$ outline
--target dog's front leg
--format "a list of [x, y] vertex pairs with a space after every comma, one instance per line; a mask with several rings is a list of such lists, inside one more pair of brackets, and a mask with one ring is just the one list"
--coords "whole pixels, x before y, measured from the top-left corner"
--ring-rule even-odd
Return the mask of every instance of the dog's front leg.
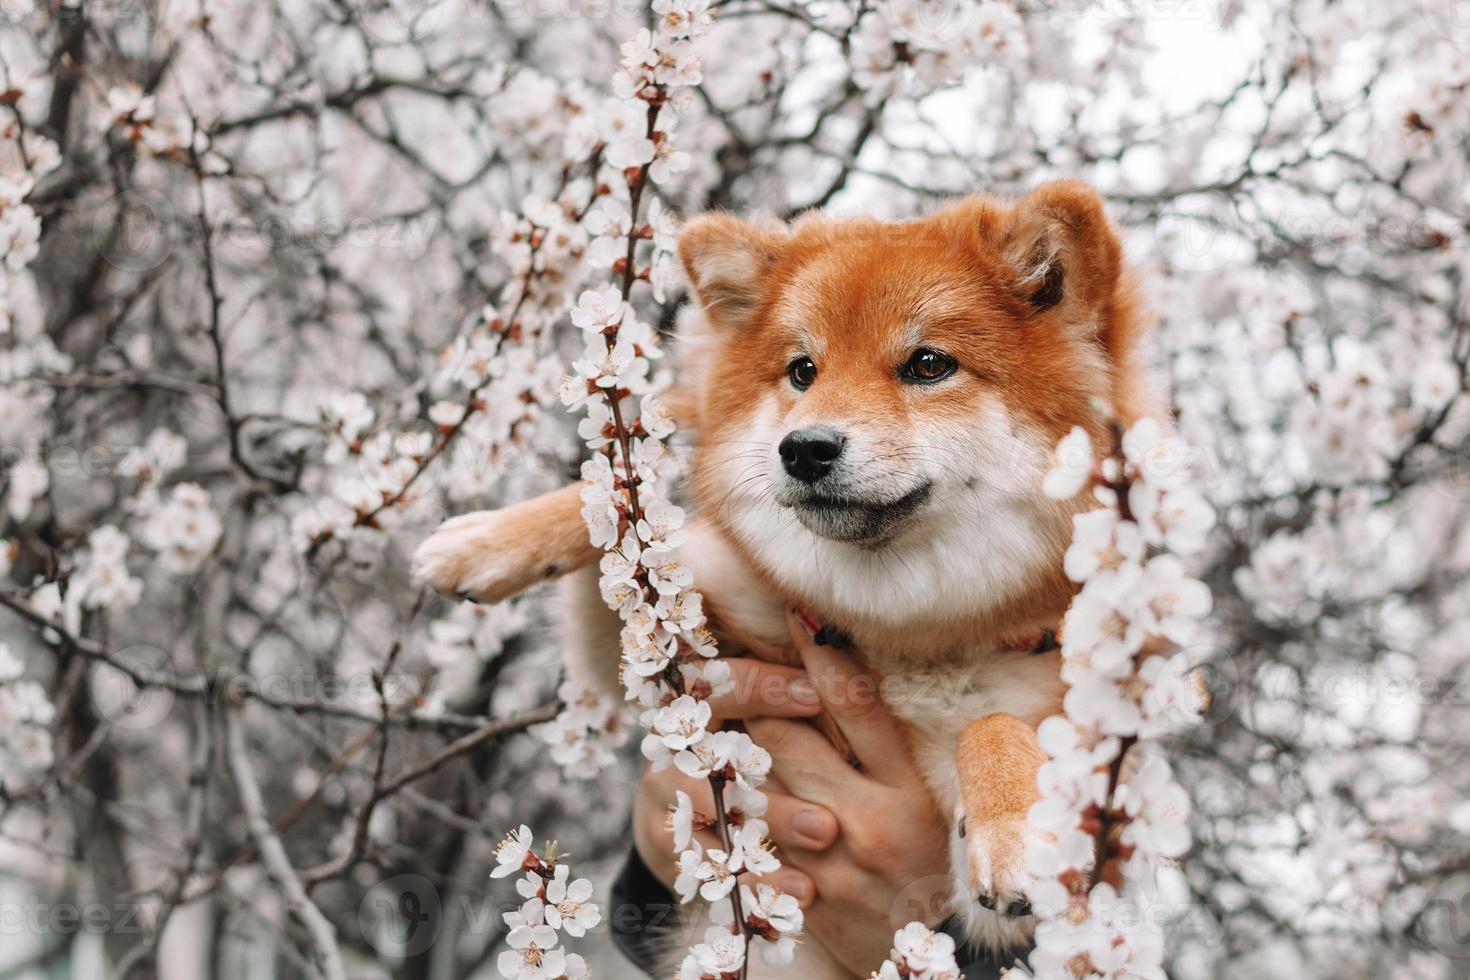
[[[962, 855], [966, 867], [955, 869], [957, 878], [969, 884], [969, 899], [998, 916], [1014, 919], [1031, 913], [1025, 894], [1029, 879], [1024, 862], [1027, 839], [1036, 832], [1029, 827], [1028, 811], [1039, 796], [1037, 773], [1045, 758], [1033, 727], [1011, 714], [995, 713], [969, 723], [956, 746], [955, 764], [959, 783], [959, 810], [957, 858]], [[991, 928], [1004, 927], [1002, 922], [987, 922]]]
[[600, 590], [600, 570], [596, 564], [587, 564], [566, 575], [558, 584], [558, 637], [568, 678], [575, 683], [617, 703], [623, 700], [623, 691], [619, 676], [621, 657], [621, 620], [618, 612], [609, 607]]
[[556, 577], [592, 563], [602, 552], [590, 543], [587, 528], [581, 516], [580, 482], [498, 510], [465, 514], [444, 522], [416, 551], [413, 561], [415, 575], [444, 593], [485, 602], [502, 601], [539, 582]]

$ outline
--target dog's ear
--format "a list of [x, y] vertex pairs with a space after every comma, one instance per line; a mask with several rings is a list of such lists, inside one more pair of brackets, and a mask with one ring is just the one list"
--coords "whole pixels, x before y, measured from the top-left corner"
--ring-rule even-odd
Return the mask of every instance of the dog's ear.
[[1091, 188], [1075, 180], [1044, 184], [1014, 204], [1009, 216], [997, 223], [997, 249], [1016, 273], [1015, 289], [1036, 314], [1054, 310], [1069, 322], [1095, 321], [1098, 308], [1114, 297], [1123, 269], [1121, 243], [1106, 215], [1101, 197]]
[[760, 227], [725, 213], [711, 213], [696, 218], [686, 225], [679, 237], [678, 253], [697, 300], [711, 323], [720, 328], [742, 327], [752, 316], [766, 287], [767, 278], [787, 241], [785, 233], [776, 227]]

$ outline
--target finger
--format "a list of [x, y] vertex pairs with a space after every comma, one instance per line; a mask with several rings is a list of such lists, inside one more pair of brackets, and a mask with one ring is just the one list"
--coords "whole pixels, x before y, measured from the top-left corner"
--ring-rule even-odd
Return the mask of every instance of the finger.
[[810, 851], [818, 851], [828, 849], [837, 839], [839, 826], [836, 817], [826, 808], [790, 795], [767, 792], [768, 806], [763, 818], [769, 827], [771, 840], [783, 848], [799, 848]]
[[849, 915], [865, 907], [874, 898], [883, 894], [887, 888], [884, 883], [859, 869], [850, 856], [839, 849], [824, 851], [808, 851], [798, 848], [782, 849], [780, 856], [783, 862], [782, 872], [793, 872], [803, 875], [811, 881], [818, 905], [832, 906], [836, 904]]
[[867, 964], [881, 961], [888, 952], [894, 927], [870, 909], [855, 909], [853, 905], [823, 891], [819, 881], [817, 887], [822, 899], [805, 911], [804, 934], [813, 942], [828, 950], [853, 972], [867, 968]]
[[657, 864], [671, 868], [680, 853], [675, 844], [672, 815], [677, 802], [676, 792], [683, 791], [690, 797], [693, 808], [698, 817], [691, 837], [706, 849], [725, 848], [714, 825], [700, 826], [703, 821], [713, 821], [716, 813], [711, 787], [707, 781], [691, 779], [671, 767], [655, 774], [650, 770], [645, 773], [646, 787], [641, 791], [637, 809], [650, 811], [638, 818], [644, 822], [641, 831], [644, 843], [655, 852]]
[[785, 866], [770, 874], [756, 877], [756, 881], [774, 886], [783, 892], [794, 897], [802, 908], [810, 907], [818, 897], [818, 889], [812, 878], [805, 873], [790, 866]]
[[810, 725], [800, 721], [758, 717], [746, 722], [747, 730], [756, 744], [767, 750], [772, 758], [771, 772], [789, 792], [791, 796], [817, 804], [834, 813], [842, 812], [844, 807], [853, 805], [854, 796], [866, 796], [867, 778], [849, 765], [826, 738]]
[[633, 819], [634, 844], [643, 861], [653, 874], [667, 886], [671, 886], [676, 876], [673, 832], [671, 822], [671, 811], [676, 803], [676, 792], [682, 790], [689, 793], [696, 809], [706, 813], [713, 813], [711, 792], [707, 783], [690, 780], [672, 766], [656, 773], [646, 765], [635, 800]]
[[862, 667], [849, 651], [838, 650], [829, 644], [818, 644], [800, 619], [788, 611], [788, 626], [802, 661], [816, 686], [819, 697], [868, 774], [887, 785], [903, 785], [913, 781], [914, 770], [910, 755], [906, 731], [883, 702], [876, 678]]
[[727, 661], [731, 670], [732, 690], [709, 699], [713, 721], [742, 720], [759, 716], [784, 717], [811, 717], [821, 712], [821, 704], [814, 683], [804, 670], [750, 658], [734, 658]]
[[681, 791], [689, 795], [695, 810], [704, 814], [714, 814], [712, 793], [707, 781], [692, 779], [671, 765], [655, 773], [650, 765], [646, 765], [638, 793], [637, 809], [651, 830], [665, 831], [669, 824], [670, 814], [677, 802], [677, 792]]
[[[656, 843], [662, 854], [667, 854], [671, 861], [676, 861], [681, 852], [675, 848], [673, 829], [665, 822], [657, 829], [652, 838]], [[690, 839], [699, 843], [705, 850], [725, 848], [716, 829], [712, 827], [694, 829]]]
[[712, 791], [707, 780], [692, 778], [673, 765], [668, 765], [656, 773], [649, 764], [645, 769], [644, 778], [650, 798], [657, 799], [660, 807], [665, 811], [673, 808], [677, 801], [676, 792], [682, 791], [690, 796], [695, 810], [707, 814], [714, 814]]

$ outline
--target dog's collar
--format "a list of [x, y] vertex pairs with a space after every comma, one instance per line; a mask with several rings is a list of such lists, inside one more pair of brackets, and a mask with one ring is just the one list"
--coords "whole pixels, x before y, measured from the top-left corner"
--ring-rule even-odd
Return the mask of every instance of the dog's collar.
[[[1001, 641], [996, 648], [1003, 652], [1020, 652], [1032, 654], [1042, 654], [1054, 651], [1059, 647], [1056, 629], [1046, 629]], [[821, 623], [798, 606], [793, 612], [812, 636], [816, 645], [829, 645], [838, 649], [844, 649], [852, 645], [851, 637], [844, 631], [834, 625]]]
[[1059, 648], [1056, 629], [1046, 629], [1037, 633], [1027, 634], [1010, 640], [1002, 641], [999, 646], [1000, 650], [1006, 652], [1023, 652], [1033, 654], [1041, 654], [1051, 652]]

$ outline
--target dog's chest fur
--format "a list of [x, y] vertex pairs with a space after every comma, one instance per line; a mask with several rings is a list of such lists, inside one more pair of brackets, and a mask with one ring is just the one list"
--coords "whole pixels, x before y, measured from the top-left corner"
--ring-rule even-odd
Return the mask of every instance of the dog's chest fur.
[[[1001, 711], [1035, 724], [1056, 711], [1063, 689], [1056, 652], [1037, 654], [1000, 648], [1000, 644], [983, 639], [966, 644], [944, 639], [944, 631], [923, 622], [883, 631], [843, 622], [838, 625], [851, 636], [869, 668], [879, 677], [885, 703], [913, 730], [916, 751], [927, 757], [924, 770], [940, 770], [930, 782], [953, 781], [952, 751], [960, 731], [970, 720]], [[684, 556], [704, 594], [707, 610], [725, 645], [771, 659], [789, 661], [791, 656], [783, 601], [719, 529], [704, 521], [693, 524]], [[944, 646], [933, 648], [928, 656], [916, 653], [916, 637], [939, 635]], [[905, 636], [905, 649], [896, 652], [884, 642], [892, 634]], [[812, 583], [810, 591], [820, 593], [821, 583]], [[940, 794], [940, 803], [953, 802]]]
[[[994, 642], [948, 648], [943, 655], [927, 659], [913, 656], [912, 649], [896, 656], [886, 652], [876, 636], [857, 630], [852, 637], [867, 666], [879, 678], [883, 700], [908, 729], [915, 763], [940, 812], [947, 818], [956, 812], [959, 801], [954, 749], [962, 731], [971, 720], [998, 712], [1012, 714], [1033, 726], [1058, 710], [1062, 693], [1058, 654], [994, 649]], [[786, 604], [723, 533], [707, 521], [693, 522], [683, 556], [705, 596], [706, 607], [723, 649], [732, 652], [743, 650], [781, 663], [794, 661], [786, 626]], [[974, 906], [962, 874], [953, 881], [953, 896], [970, 935], [995, 949], [1026, 941], [1026, 929], [1013, 921]], [[819, 946], [799, 946], [797, 962], [777, 970], [752, 961], [751, 977], [842, 977], [847, 975]]]

